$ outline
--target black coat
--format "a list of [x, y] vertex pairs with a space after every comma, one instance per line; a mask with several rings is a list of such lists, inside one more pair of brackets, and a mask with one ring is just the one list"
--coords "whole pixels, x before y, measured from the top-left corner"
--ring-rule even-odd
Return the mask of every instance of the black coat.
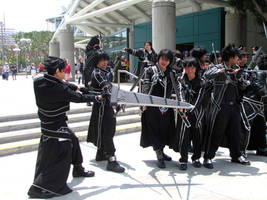
[[67, 118], [66, 113], [69, 109], [70, 102], [77, 102], [75, 103], [94, 101], [97, 99], [92, 95], [84, 95], [76, 91], [78, 86], [61, 81], [53, 76], [45, 74], [45, 75], [34, 80], [34, 89], [36, 101], [38, 108], [38, 113], [41, 123], [41, 130], [42, 134], [39, 146], [35, 173], [34, 182], [30, 189], [30, 191], [40, 188], [46, 190], [51, 191], [59, 195], [67, 194], [71, 191], [66, 183], [72, 161], [73, 163], [74, 146], [77, 147], [77, 143], [73, 143], [74, 141], [78, 141], [75, 135], [68, 127], [66, 122]]
[[[142, 113], [141, 120], [142, 125], [141, 138], [140, 145], [145, 148], [146, 147], [153, 146], [154, 149], [164, 148], [165, 145], [170, 145], [170, 139], [172, 134], [174, 134], [175, 128], [175, 122], [174, 113], [173, 109], [169, 109], [154, 107], [149, 107]], [[170, 98], [173, 90], [173, 88], [170, 77], [170, 73], [173, 71], [169, 68], [164, 72], [160, 70], [159, 66], [152, 66], [145, 69], [144, 84], [142, 88], [142, 93], [150, 94], [156, 96], [164, 97], [164, 93], [166, 98]]]
[[[128, 53], [133, 55], [137, 57], [138, 57], [138, 65], [136, 71], [136, 75], [138, 76], [143, 72], [144, 68], [149, 67], [147, 66], [155, 65], [157, 62], [157, 54], [152, 47], [152, 53], [148, 53], [148, 51], [143, 48], [141, 48], [136, 50], [134, 49], [127, 49], [127, 51]], [[149, 64], [143, 61], [150, 61], [150, 63]]]
[[105, 70], [99, 68], [95, 68], [92, 74], [91, 84], [90, 86], [94, 91], [103, 93], [107, 97], [103, 101], [94, 103], [88, 131], [87, 141], [92, 143], [100, 149], [101, 148], [105, 148], [104, 150], [109, 153], [115, 152], [114, 145], [107, 145], [103, 147], [103, 145], [111, 142], [114, 136], [116, 128], [116, 120], [113, 108], [110, 103], [110, 99], [109, 98], [111, 93], [112, 85], [108, 78], [109, 72]]

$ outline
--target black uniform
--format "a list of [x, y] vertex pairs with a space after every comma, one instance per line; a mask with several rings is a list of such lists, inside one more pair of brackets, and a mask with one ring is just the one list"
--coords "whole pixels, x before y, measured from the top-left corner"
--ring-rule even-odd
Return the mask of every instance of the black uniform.
[[[92, 143], [99, 148], [97, 149], [102, 151], [109, 156], [113, 156], [115, 152], [115, 146], [114, 148], [113, 138], [115, 134], [116, 126], [116, 120], [113, 108], [110, 104], [109, 98], [105, 98], [105, 100], [100, 103], [94, 103], [90, 122], [88, 132], [87, 141]], [[102, 69], [96, 67], [93, 72], [92, 75], [91, 85], [90, 86], [92, 90], [103, 93], [108, 97], [111, 93], [112, 84], [108, 81], [109, 71]]]
[[[155, 65], [157, 61], [157, 55], [153, 48], [151, 49], [152, 51], [150, 54], [146, 49], [142, 48], [141, 48], [137, 50], [133, 49], [126, 49], [127, 52], [137, 57], [138, 57], [139, 60], [136, 72], [136, 75], [138, 76], [145, 70], [143, 69], [149, 66], [154, 65]], [[148, 60], [149, 62], [148, 64], [147, 62]], [[146, 62], [144, 62], [145, 60]]]
[[[141, 146], [145, 148], [146, 147], [152, 146], [155, 151], [164, 149], [165, 145], [170, 145], [170, 136], [174, 133], [175, 129], [175, 124], [174, 113], [173, 109], [153, 107], [148, 107], [142, 114], [141, 120], [142, 124], [141, 141]], [[169, 98], [171, 97], [173, 87], [171, 81], [170, 77], [170, 73], [173, 73], [171, 69], [168, 66], [165, 72], [162, 71], [160, 67], [155, 65], [145, 69], [144, 84], [142, 88], [142, 93], [149, 94], [156, 96], [164, 97]]]
[[266, 88], [266, 74], [262, 72], [257, 72], [255, 73], [251, 73], [246, 75], [251, 84], [247, 88], [244, 93], [245, 93], [241, 104], [242, 108], [241, 112], [242, 116], [242, 133], [241, 150], [245, 152], [247, 148], [250, 150], [258, 150], [267, 148], [266, 141], [266, 120], [264, 114], [264, 106], [263, 97], [267, 95]]
[[240, 157], [240, 140], [241, 124], [240, 105], [241, 93], [240, 91], [244, 89], [242, 83], [238, 81], [236, 74], [230, 75], [225, 72], [219, 71], [224, 68], [227, 69], [227, 67], [223, 64], [211, 68], [204, 73], [204, 78], [207, 80], [213, 80], [213, 90], [211, 94], [211, 104], [208, 113], [207, 119], [208, 127], [207, 142], [206, 149], [204, 157], [206, 159], [210, 159], [214, 158], [217, 150], [225, 135], [228, 140], [230, 151], [230, 155], [234, 161], [235, 160]]
[[70, 107], [70, 102], [74, 102], [78, 103], [83, 102], [95, 101], [95, 96], [90, 95], [86, 95], [76, 92], [77, 88], [75, 85], [61, 81], [55, 77], [47, 74], [44, 75], [44, 76], [34, 80], [34, 90], [36, 99], [36, 103], [38, 107], [38, 114], [41, 121], [41, 130], [42, 134], [39, 145], [34, 182], [29, 191], [29, 196], [33, 190], [40, 189], [58, 195], [63, 195], [72, 191], [66, 184], [71, 164], [80, 165], [83, 161], [78, 139], [73, 132], [68, 126], [66, 122], [67, 118], [66, 113]]
[[89, 86], [88, 84], [90, 83], [92, 75], [93, 70], [97, 63], [97, 56], [104, 51], [98, 46], [94, 47], [92, 46], [88, 46], [86, 49], [86, 56], [84, 72], [84, 82], [85, 80], [84, 86], [88, 88]]
[[187, 117], [191, 127], [187, 127], [180, 115], [178, 115], [178, 118], [176, 130], [177, 137], [172, 141], [177, 141], [178, 143], [174, 148], [175, 151], [179, 151], [181, 155], [180, 162], [187, 163], [188, 161], [188, 151], [192, 140], [193, 143], [193, 152], [192, 159], [193, 161], [198, 159], [201, 157], [202, 135], [202, 122], [204, 114], [205, 113], [202, 105], [202, 101], [204, 96], [204, 81], [201, 77], [197, 76], [192, 80], [190, 81], [186, 73], [180, 80], [182, 88], [182, 100], [187, 102], [195, 106], [194, 109], [186, 112]]

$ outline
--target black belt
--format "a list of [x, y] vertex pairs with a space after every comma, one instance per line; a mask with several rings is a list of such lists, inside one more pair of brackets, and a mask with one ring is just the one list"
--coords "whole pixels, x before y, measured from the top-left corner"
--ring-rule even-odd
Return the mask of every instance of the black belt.
[[226, 102], [222, 102], [221, 105], [226, 105], [233, 106], [237, 104], [236, 102], [232, 101], [228, 101]]

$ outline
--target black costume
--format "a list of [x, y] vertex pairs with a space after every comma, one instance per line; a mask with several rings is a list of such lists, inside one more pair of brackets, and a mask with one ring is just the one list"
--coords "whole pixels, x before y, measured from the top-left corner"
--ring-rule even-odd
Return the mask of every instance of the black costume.
[[[140, 145], [145, 148], [146, 147], [152, 146], [155, 151], [156, 151], [158, 160], [162, 159], [159, 157], [163, 156], [166, 161], [172, 159], [163, 153], [163, 149], [166, 145], [170, 146], [170, 136], [174, 133], [175, 129], [175, 122], [174, 113], [173, 109], [153, 107], [146, 107], [148, 108], [143, 112], [141, 118], [142, 127], [141, 136], [141, 140]], [[173, 73], [171, 69], [168, 66], [165, 72], [163, 72], [160, 66], [154, 65], [156, 66], [151, 66], [145, 69], [144, 82], [142, 89], [142, 93], [168, 98], [172, 98], [171, 97], [173, 86], [170, 77], [170, 73]]]
[[[208, 112], [207, 120], [208, 130], [206, 150], [205, 152], [204, 159], [210, 159], [214, 158], [217, 150], [225, 135], [226, 134], [228, 140], [230, 151], [230, 155], [234, 161], [241, 156], [240, 149], [241, 116], [240, 113], [240, 91], [244, 89], [242, 84], [237, 78], [236, 74], [230, 75], [227, 72], [227, 68], [225, 64], [222, 65], [218, 65], [208, 70], [204, 73], [204, 78], [207, 80], [213, 80], [213, 90], [211, 94], [211, 104]], [[224, 68], [226, 72], [220, 72]]]
[[241, 104], [242, 108], [241, 112], [242, 116], [242, 132], [241, 151], [245, 152], [247, 149], [252, 150], [256, 150], [261, 151], [259, 150], [267, 148], [266, 141], [266, 120], [264, 114], [264, 104], [263, 97], [267, 95], [266, 86], [266, 74], [263, 72], [257, 72], [253, 73], [248, 73], [250, 74], [245, 73], [245, 76], [249, 81], [251, 83], [244, 92], [244, 96]]
[[36, 99], [36, 103], [38, 107], [38, 114], [41, 121], [41, 130], [42, 134], [39, 145], [34, 182], [28, 193], [30, 196], [34, 196], [33, 194], [40, 190], [48, 192], [55, 195], [63, 195], [72, 191], [66, 184], [71, 164], [78, 166], [83, 162], [83, 158], [81, 152], [78, 139], [73, 132], [68, 126], [66, 122], [67, 118], [66, 113], [70, 107], [70, 102], [77, 102], [75, 103], [87, 102], [96, 100], [95, 96], [91, 95], [86, 95], [76, 92], [77, 88], [75, 85], [61, 81], [54, 76], [46, 74], [45, 75], [34, 80], [34, 90]]
[[135, 56], [138, 57], [139, 60], [135, 75], [136, 74], [138, 76], [143, 72], [146, 67], [153, 65], [155, 65], [157, 61], [157, 55], [153, 48], [151, 48], [151, 53], [149, 53], [146, 49], [142, 48], [141, 48], [137, 50], [133, 49], [126, 49], [126, 52]]
[[[100, 103], [94, 103], [92, 110], [91, 120], [89, 125], [87, 141], [92, 143], [99, 148], [98, 150], [102, 151], [110, 156], [113, 156], [115, 152], [115, 146], [114, 148], [113, 138], [115, 133], [116, 125], [116, 120], [113, 108], [110, 103], [108, 98]], [[92, 74], [92, 78], [90, 86], [93, 91], [98, 92], [104, 93], [106, 95], [110, 95], [111, 93], [112, 84], [108, 80], [108, 71], [100, 68], [95, 68]]]
[[203, 79], [197, 75], [194, 79], [191, 80], [190, 81], [186, 73], [185, 75], [178, 80], [181, 82], [182, 90], [182, 100], [187, 102], [195, 106], [195, 108], [186, 112], [187, 117], [191, 127], [187, 127], [187, 126], [180, 115], [178, 115], [178, 119], [177, 123], [176, 132], [176, 138], [172, 140], [178, 142], [174, 148], [175, 151], [179, 151], [181, 155], [180, 163], [188, 163], [188, 151], [192, 140], [193, 143], [193, 151], [192, 160], [193, 162], [197, 160], [201, 157], [202, 135], [202, 131], [203, 129], [202, 124], [204, 113], [205, 113], [202, 105], [202, 101], [204, 96], [204, 85], [205, 83]]

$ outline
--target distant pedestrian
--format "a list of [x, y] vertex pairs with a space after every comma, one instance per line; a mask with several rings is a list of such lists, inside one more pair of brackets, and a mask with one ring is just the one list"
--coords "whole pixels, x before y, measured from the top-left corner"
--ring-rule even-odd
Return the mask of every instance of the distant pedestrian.
[[35, 77], [37, 73], [36, 72], [36, 68], [35, 63], [32, 63], [31, 66], [30, 70], [32, 78], [33, 80], [34, 78]]
[[39, 73], [43, 73], [44, 71], [44, 65], [41, 63], [40, 62], [38, 69], [39, 67]]
[[12, 66], [11, 69], [12, 75], [12, 79], [15, 80], [16, 80], [17, 68], [14, 66]]
[[68, 59], [66, 57], [65, 59], [66, 64], [65, 73], [65, 81], [68, 82], [69, 82], [71, 71], [71, 70]]
[[5, 75], [5, 80], [9, 81], [8, 80], [9, 74], [9, 67], [8, 63], [5, 63], [4, 68], [3, 66], [4, 77]]

